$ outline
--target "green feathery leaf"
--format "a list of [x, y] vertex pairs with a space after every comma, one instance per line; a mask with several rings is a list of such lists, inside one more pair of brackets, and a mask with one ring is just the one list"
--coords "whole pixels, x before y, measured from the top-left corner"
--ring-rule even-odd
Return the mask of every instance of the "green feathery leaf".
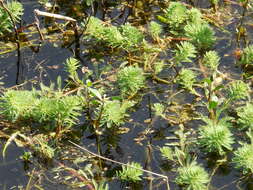
[[103, 120], [108, 124], [110, 124], [106, 126], [110, 126], [112, 123], [118, 126], [121, 124], [125, 123], [124, 122], [125, 117], [129, 116], [128, 115], [126, 112], [128, 109], [134, 105], [134, 102], [128, 101], [126, 101], [122, 103], [119, 102], [121, 101], [115, 100], [111, 101], [106, 101], [104, 105], [104, 109]]
[[[13, 24], [10, 17], [4, 8], [0, 7], [0, 36], [5, 34], [7, 32], [11, 32], [11, 31], [13, 28]], [[23, 8], [22, 4], [14, 0], [10, 1], [7, 1], [7, 3], [5, 5], [8, 10], [9, 10], [14, 21], [14, 22], [18, 22], [23, 14]]]
[[181, 44], [177, 44], [177, 50], [175, 50], [175, 54], [174, 59], [176, 64], [180, 64], [182, 62], [192, 62], [191, 58], [195, 58], [196, 56], [195, 54], [197, 53], [196, 50], [195, 46], [189, 42], [185, 42], [187, 41], [183, 42], [179, 43]]
[[207, 51], [204, 56], [203, 60], [203, 64], [212, 70], [215, 71], [218, 69], [220, 58], [218, 55], [216, 51]]
[[190, 38], [192, 43], [200, 50], [205, 50], [211, 48], [214, 44], [216, 39], [215, 38], [213, 29], [207, 24], [202, 24], [197, 23], [193, 24], [189, 24], [184, 27], [185, 32], [186, 36]]
[[235, 167], [241, 169], [242, 169], [243, 173], [246, 174], [250, 173], [251, 175], [253, 172], [253, 144], [251, 144], [243, 143], [241, 147], [240, 147], [234, 152], [234, 156], [232, 160], [233, 163], [235, 163]]
[[234, 81], [229, 85], [228, 96], [229, 98], [233, 100], [246, 99], [249, 97], [249, 86], [245, 83], [242, 81]]
[[201, 126], [199, 130], [200, 134], [200, 140], [198, 141], [200, 146], [202, 147], [208, 152], [219, 153], [217, 154], [221, 155], [225, 154], [225, 151], [228, 150], [232, 150], [232, 144], [234, 143], [233, 134], [229, 131], [230, 124], [227, 122], [225, 120], [216, 124], [210, 120], [207, 124], [208, 125]]
[[161, 148], [160, 147], [160, 151], [162, 155], [162, 157], [168, 160], [172, 160], [173, 162], [174, 159], [173, 152], [171, 148], [167, 146], [165, 146]]
[[180, 185], [185, 186], [187, 190], [207, 190], [207, 185], [209, 182], [209, 176], [207, 172], [200, 166], [194, 161], [191, 164], [178, 168], [178, 175], [176, 179], [176, 183]]
[[240, 126], [244, 129], [244, 128], [248, 128], [253, 129], [253, 104], [251, 103], [247, 103], [246, 105], [241, 107], [237, 108], [237, 114], [239, 118], [237, 121]]
[[184, 88], [190, 91], [194, 92], [194, 90], [193, 86], [196, 81], [196, 75], [192, 70], [183, 68], [179, 73], [178, 77], [177, 78], [177, 82]]
[[71, 57], [67, 59], [66, 62], [65, 66], [66, 70], [69, 74], [69, 78], [75, 82], [79, 83], [81, 82], [78, 76], [78, 75], [77, 71], [80, 66], [80, 65], [78, 60], [72, 57]]
[[3, 96], [1, 97], [0, 106], [0, 113], [4, 115], [7, 119], [13, 122], [15, 122], [18, 120], [24, 120], [28, 119], [33, 116], [33, 111], [35, 107], [38, 103], [38, 97], [39, 93], [35, 91], [22, 91], [10, 90], [5, 92]]
[[239, 64], [246, 65], [252, 65], [253, 63], [253, 45], [250, 45], [245, 48], [243, 50], [241, 57], [239, 61]]
[[134, 95], [135, 93], [143, 87], [145, 86], [145, 78], [143, 70], [141, 68], [132, 66], [128, 66], [119, 71], [117, 75], [117, 82], [121, 91], [121, 94], [124, 96]]
[[156, 22], [152, 21], [151, 21], [149, 25], [149, 32], [153, 39], [158, 39], [159, 37], [163, 31], [163, 29], [161, 25]]

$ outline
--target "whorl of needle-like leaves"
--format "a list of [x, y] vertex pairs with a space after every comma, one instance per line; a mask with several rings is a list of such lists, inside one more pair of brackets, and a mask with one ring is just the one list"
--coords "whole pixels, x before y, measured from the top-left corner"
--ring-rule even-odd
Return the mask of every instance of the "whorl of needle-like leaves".
[[237, 149], [234, 153], [234, 156], [232, 160], [235, 165], [236, 168], [241, 169], [244, 174], [252, 174], [253, 172], [253, 144], [242, 143], [242, 146]]
[[72, 57], [71, 57], [67, 59], [65, 65], [65, 69], [68, 73], [70, 75], [68, 75], [70, 79], [76, 82], [80, 82], [77, 71], [80, 66], [79, 61], [76, 59]]
[[190, 91], [194, 91], [194, 90], [193, 86], [196, 81], [196, 76], [195, 72], [189, 69], [183, 68], [179, 73], [179, 75], [177, 77], [177, 82], [184, 88]]
[[245, 48], [243, 50], [241, 57], [239, 61], [239, 64], [246, 65], [252, 65], [253, 63], [253, 45], [250, 45]]
[[216, 39], [214, 35], [215, 34], [213, 30], [208, 24], [203, 24], [195, 23], [193, 24], [189, 24], [184, 27], [185, 33], [186, 36], [190, 38], [192, 43], [200, 50], [206, 50], [210, 48], [214, 45]]
[[110, 101], [109, 100], [104, 103], [104, 111], [102, 117], [102, 123], [106, 123], [109, 128], [113, 125], [119, 126], [119, 125], [124, 123], [124, 120], [128, 115], [126, 111], [135, 104], [131, 101], [124, 101], [122, 104], [120, 101], [116, 100]]
[[180, 65], [180, 63], [185, 62], [192, 62], [191, 58], [195, 58], [196, 56], [197, 51], [196, 50], [195, 46], [189, 42], [184, 41], [179, 44], [177, 44], [177, 49], [173, 52], [175, 52], [175, 55], [173, 59], [176, 64]]
[[128, 51], [134, 51], [140, 44], [143, 40], [144, 39], [144, 35], [135, 27], [130, 25], [131, 24], [126, 24], [120, 27], [117, 27], [112, 25], [106, 26], [100, 19], [93, 17], [91, 17], [88, 22], [86, 32], [89, 35], [84, 38], [90, 37], [94, 37], [97, 41], [102, 42], [113, 48], [121, 48]]
[[203, 59], [203, 64], [207, 67], [214, 71], [216, 71], [218, 69], [220, 58], [216, 51], [207, 51], [204, 56]]
[[142, 167], [139, 163], [135, 162], [132, 162], [127, 164], [131, 166], [124, 166], [123, 164], [122, 169], [121, 171], [117, 171], [116, 174], [121, 180], [131, 182], [136, 182], [141, 180], [140, 176], [141, 177], [143, 175], [143, 171], [139, 169], [142, 169]]
[[122, 96], [129, 96], [133, 95], [139, 90], [143, 87], [145, 86], [145, 78], [143, 70], [139, 67], [135, 66], [129, 66], [120, 70], [117, 75], [117, 82], [119, 86]]
[[252, 103], [248, 103], [244, 106], [242, 106], [236, 109], [237, 113], [237, 114], [239, 117], [237, 121], [237, 122], [242, 129], [249, 128], [252, 130], [253, 128], [253, 105]]
[[232, 100], [247, 99], [249, 96], [249, 88], [248, 84], [247, 84], [244, 82], [240, 80], [236, 81], [234, 81], [229, 85], [228, 92], [228, 98], [230, 98]]
[[213, 153], [217, 153], [220, 155], [224, 155], [226, 150], [232, 150], [232, 145], [234, 142], [233, 135], [229, 129], [230, 125], [227, 121], [228, 120], [224, 119], [216, 123], [208, 119], [206, 119], [207, 124], [200, 127], [199, 132], [200, 135], [198, 143], [206, 152]]
[[157, 22], [151, 21], [149, 25], [149, 33], [153, 39], [158, 39], [161, 34], [163, 31], [162, 25], [158, 24]]
[[201, 13], [198, 9], [194, 8], [188, 9], [183, 3], [179, 2], [171, 2], [168, 7], [167, 10], [166, 8], [163, 15], [159, 15], [158, 18], [161, 22], [168, 24], [169, 29], [170, 33], [174, 34], [175, 35], [182, 35], [184, 31], [183, 31], [185, 26], [191, 24], [202, 24], [206, 22], [202, 19], [202, 15]]
[[70, 127], [78, 121], [78, 117], [81, 111], [80, 100], [79, 96], [62, 96], [59, 92], [55, 93], [52, 90], [48, 96], [42, 91], [34, 90], [30, 91], [18, 90], [10, 90], [5, 92], [1, 98], [0, 103], [0, 114], [12, 122], [21, 121], [31, 121], [41, 123], [45, 123], [50, 124], [51, 128], [54, 128], [60, 125], [64, 127]]
[[166, 18], [166, 21], [169, 25], [170, 23], [171, 28], [177, 28], [181, 26], [187, 19], [187, 9], [182, 3], [178, 2], [171, 2], [169, 5], [169, 6], [165, 11], [164, 17]]
[[176, 178], [176, 182], [178, 185], [185, 186], [187, 190], [207, 190], [207, 185], [209, 182], [209, 176], [207, 172], [205, 171], [203, 167], [199, 166], [196, 162], [197, 161], [193, 161], [193, 162], [185, 166], [178, 168], [178, 175]]

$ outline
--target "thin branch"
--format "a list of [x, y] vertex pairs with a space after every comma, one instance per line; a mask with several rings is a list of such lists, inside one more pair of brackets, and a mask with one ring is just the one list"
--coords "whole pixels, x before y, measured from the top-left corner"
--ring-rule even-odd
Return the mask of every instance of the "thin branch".
[[72, 22], [76, 22], [76, 20], [70, 17], [61, 15], [59, 14], [55, 14], [41, 11], [37, 9], [35, 9], [34, 12], [36, 15], [41, 16], [49, 17], [57, 19], [64, 20]]
[[35, 17], [34, 15], [35, 19], [35, 20], [34, 24], [40, 36], [41, 41], [45, 40], [44, 39], [44, 38], [40, 29], [39, 23], [40, 25], [40, 23], [36, 13], [35, 12], [34, 10], [35, 15], [34, 13]]
[[167, 176], [157, 173], [143, 169], [138, 168], [131, 165], [127, 164], [117, 161], [113, 160], [97, 154], [92, 152], [85, 148], [69, 140], [70, 143], [75, 146], [86, 152], [87, 152], [92, 155], [94, 156], [110, 162], [114, 163], [128, 167], [134, 168], [135, 169], [140, 170], [147, 173], [160, 177], [166, 180], [167, 190], [170, 190], [169, 184], [168, 180], [169, 181]]
[[[58, 14], [50, 13], [38, 10], [39, 9], [35, 9], [34, 11], [35, 19], [35, 25], [37, 29], [39, 32], [41, 40], [43, 40], [43, 37], [41, 31], [40, 32], [39, 21], [38, 16], [41, 16], [48, 17], [61, 20], [65, 20], [71, 22], [74, 26], [75, 38], [75, 42], [77, 42], [78, 41], [80, 37], [78, 33], [78, 29], [77, 20], [67, 16], [65, 16]], [[78, 45], [77, 48], [78, 49], [79, 49]]]

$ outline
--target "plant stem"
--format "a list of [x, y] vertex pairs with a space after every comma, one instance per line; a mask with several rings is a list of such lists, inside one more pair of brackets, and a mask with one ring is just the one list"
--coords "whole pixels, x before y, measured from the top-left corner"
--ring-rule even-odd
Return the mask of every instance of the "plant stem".
[[[98, 154], [101, 155], [101, 151], [100, 140], [100, 135], [96, 134], [96, 141]], [[99, 158], [99, 164], [101, 170], [102, 168], [102, 162], [100, 158], [101, 157], [97, 157]]]
[[95, 190], [95, 189], [92, 184], [92, 181], [88, 180], [85, 176], [79, 174], [78, 171], [75, 170], [75, 169], [67, 167], [62, 163], [59, 162], [58, 165], [63, 168], [71, 174], [76, 177], [81, 181], [86, 184], [85, 187], [87, 187], [88, 190]]

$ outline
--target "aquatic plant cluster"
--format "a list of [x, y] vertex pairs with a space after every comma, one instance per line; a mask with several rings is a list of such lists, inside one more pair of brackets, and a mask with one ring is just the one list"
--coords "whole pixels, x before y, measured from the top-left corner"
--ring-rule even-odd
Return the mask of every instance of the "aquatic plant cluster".
[[[23, 8], [21, 3], [14, 0], [5, 2], [0, 0], [0, 39], [13, 45], [11, 51], [18, 50], [18, 56], [23, 49], [36, 45], [21, 41], [29, 32], [38, 34], [42, 47], [45, 42], [56, 42], [67, 48], [75, 46], [73, 50], [74, 54], [63, 63], [66, 77], [60, 76], [48, 86], [40, 78], [37, 82], [25, 81], [10, 88], [1, 83], [0, 112], [2, 130], [0, 137], [6, 139], [2, 152], [4, 157], [8, 152], [8, 147], [14, 142], [26, 150], [20, 158], [27, 164], [56, 161], [57, 165], [50, 173], [57, 173], [56, 183], [61, 183], [74, 189], [108, 190], [120, 181], [120, 187], [134, 189], [183, 189], [190, 190], [223, 189], [212, 184], [218, 171], [227, 166], [233, 168], [241, 177], [230, 184], [237, 183], [238, 187], [250, 180], [253, 173], [253, 113], [252, 90], [253, 46], [247, 39], [247, 29], [244, 22], [245, 17], [252, 12], [253, 3], [247, 0], [229, 1], [210, 0], [206, 2], [207, 7], [198, 6], [198, 1], [155, 1], [147, 1], [137, 0], [132, 3], [125, 1], [120, 2], [92, 0], [74, 1], [73, 6], [68, 4], [69, 8], [75, 8], [71, 15], [60, 15], [55, 11], [67, 9], [64, 3], [47, 0], [38, 1], [46, 11], [39, 15], [53, 19], [44, 23], [37, 18], [34, 25], [18, 29], [18, 22], [22, 21]], [[238, 47], [232, 54], [222, 54], [219, 48], [222, 35], [228, 35], [230, 45], [236, 40]], [[123, 147], [130, 142], [144, 151], [143, 158], [131, 154], [132, 147]], [[31, 174], [25, 189], [43, 189], [43, 182], [37, 185]], [[239, 21], [234, 37], [227, 28], [233, 17]], [[93, 139], [93, 153], [85, 148], [87, 138]], [[228, 67], [224, 61], [227, 56], [233, 59]], [[233, 9], [244, 10], [241, 14], [231, 13]], [[66, 20], [66, 24], [58, 23], [55, 18]], [[120, 12], [118, 16], [111, 16], [112, 10]], [[0, 51], [0, 55], [6, 53], [6, 46]], [[125, 10], [132, 14], [124, 18]], [[233, 73], [228, 68], [238, 69]], [[40, 167], [34, 167], [33, 171], [40, 170]], [[103, 17], [98, 13], [105, 10]], [[123, 143], [121, 139], [127, 139], [127, 143]], [[85, 10], [85, 19], [81, 10]], [[223, 15], [227, 11], [232, 15]], [[125, 153], [130, 156], [122, 158]], [[52, 40], [55, 34], [57, 39]], [[87, 62], [82, 60], [87, 57]]]
[[10, 1], [6, 3], [6, 7], [12, 14], [12, 18], [9, 16], [7, 11], [2, 7], [0, 9], [0, 19], [1, 23], [0, 30], [0, 35], [2, 35], [7, 32], [11, 32], [13, 27], [13, 23], [11, 22], [16, 22], [20, 21], [21, 17], [23, 14], [23, 9], [22, 4], [16, 1]]

